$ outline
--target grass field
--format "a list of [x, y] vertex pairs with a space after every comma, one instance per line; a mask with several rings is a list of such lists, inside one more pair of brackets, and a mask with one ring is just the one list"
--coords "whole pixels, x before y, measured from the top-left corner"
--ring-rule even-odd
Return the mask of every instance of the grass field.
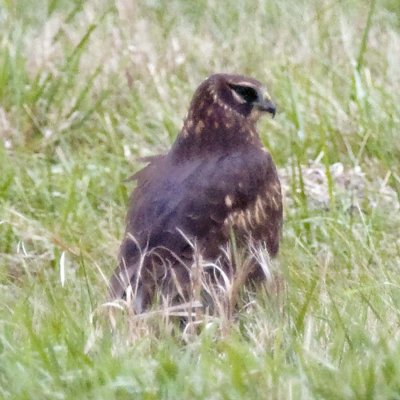
[[[156, 0], [139, 1], [117, 0], [0, 0], [0, 399], [400, 399], [400, 203], [400, 4], [398, 0], [298, 1]], [[266, 83], [279, 108], [275, 119], [263, 118], [258, 130], [280, 169], [286, 195], [283, 240], [278, 262], [285, 288], [279, 295], [259, 293], [249, 309], [241, 312], [231, 321], [215, 321], [187, 339], [162, 317], [148, 326], [134, 322], [127, 313], [116, 311], [113, 331], [105, 306], [108, 278], [115, 266], [131, 184], [123, 181], [141, 166], [137, 158], [166, 151], [179, 131], [193, 91], [204, 78], [217, 70], [250, 75]]]

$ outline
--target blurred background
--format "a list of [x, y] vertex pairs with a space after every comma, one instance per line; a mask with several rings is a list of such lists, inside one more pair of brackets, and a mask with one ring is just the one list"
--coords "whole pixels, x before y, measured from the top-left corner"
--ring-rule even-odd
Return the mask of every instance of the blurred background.
[[[399, 193], [400, 189], [400, 2], [396, 0], [296, 0], [220, 1], [208, 0], [132, 1], [0, 0], [0, 398], [132, 398], [133, 393], [140, 398], [263, 398], [265, 393], [275, 393], [268, 398], [375, 398], [397, 398], [399, 394], [398, 336], [400, 295]], [[278, 106], [277, 118], [260, 120], [259, 133], [278, 166], [285, 194], [285, 219], [282, 248], [279, 260], [287, 287], [283, 300], [268, 299], [244, 317], [245, 325], [235, 320], [227, 337], [200, 335], [188, 349], [163, 334], [133, 335], [139, 345], [132, 347], [132, 327], [122, 328], [118, 336], [94, 324], [91, 317], [106, 299], [106, 282], [116, 263], [117, 250], [123, 233], [126, 203], [133, 184], [123, 181], [142, 166], [138, 158], [167, 151], [180, 129], [193, 92], [202, 80], [214, 72], [244, 73], [265, 83]], [[84, 352], [89, 339], [91, 352]]]

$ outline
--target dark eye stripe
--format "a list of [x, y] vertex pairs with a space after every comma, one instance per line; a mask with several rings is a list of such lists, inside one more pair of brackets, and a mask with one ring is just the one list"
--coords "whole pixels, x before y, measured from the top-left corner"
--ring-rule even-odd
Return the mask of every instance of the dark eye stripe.
[[258, 95], [257, 91], [253, 88], [248, 86], [245, 86], [230, 84], [230, 88], [236, 92], [239, 95], [248, 103], [252, 103], [258, 100]]

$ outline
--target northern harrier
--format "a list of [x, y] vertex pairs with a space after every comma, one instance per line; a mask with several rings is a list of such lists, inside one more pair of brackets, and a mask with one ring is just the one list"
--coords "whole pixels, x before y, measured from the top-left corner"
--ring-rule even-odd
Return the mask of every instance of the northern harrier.
[[264, 244], [272, 258], [278, 251], [282, 219], [282, 201], [280, 184], [272, 158], [263, 146], [256, 130], [256, 122], [264, 111], [275, 115], [275, 106], [258, 81], [244, 76], [224, 74], [215, 74], [206, 79], [196, 90], [182, 129], [169, 152], [165, 155], [153, 157], [147, 160], [149, 164], [132, 177], [138, 183], [131, 197], [126, 221], [127, 225], [125, 235], [120, 248], [119, 265], [111, 279], [110, 290], [114, 298], [123, 297], [130, 284], [136, 296], [135, 309], [140, 313], [151, 304], [158, 290], [162, 293], [168, 292], [175, 281], [184, 286], [189, 282], [194, 253], [193, 242], [204, 260], [215, 260], [223, 256], [223, 247], [227, 245], [233, 232], [238, 243]]

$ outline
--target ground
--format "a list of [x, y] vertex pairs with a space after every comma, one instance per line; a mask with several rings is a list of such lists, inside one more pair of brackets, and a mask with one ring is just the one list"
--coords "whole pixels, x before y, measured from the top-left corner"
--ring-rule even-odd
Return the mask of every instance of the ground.
[[[0, 0], [0, 398], [9, 399], [157, 399], [162, 398], [181, 399], [400, 399], [400, 241], [399, 236], [400, 146], [399, 135], [400, 111], [400, 6], [396, 0], [305, 1], [299, 0], [236, 2], [205, 0], [131, 1]], [[110, 318], [105, 284], [116, 264], [116, 257], [123, 230], [127, 199], [133, 184], [123, 181], [141, 166], [137, 158], [163, 152], [169, 147], [181, 127], [193, 90], [211, 73], [224, 71], [250, 75], [266, 83], [279, 108], [275, 119], [263, 118], [258, 130], [277, 163], [285, 192], [285, 218], [281, 251], [275, 267], [280, 271], [281, 289], [251, 296], [239, 312], [228, 320], [221, 315], [195, 333], [187, 334], [168, 319], [152, 316], [149, 323], [133, 319], [130, 313], [116, 308]]]

